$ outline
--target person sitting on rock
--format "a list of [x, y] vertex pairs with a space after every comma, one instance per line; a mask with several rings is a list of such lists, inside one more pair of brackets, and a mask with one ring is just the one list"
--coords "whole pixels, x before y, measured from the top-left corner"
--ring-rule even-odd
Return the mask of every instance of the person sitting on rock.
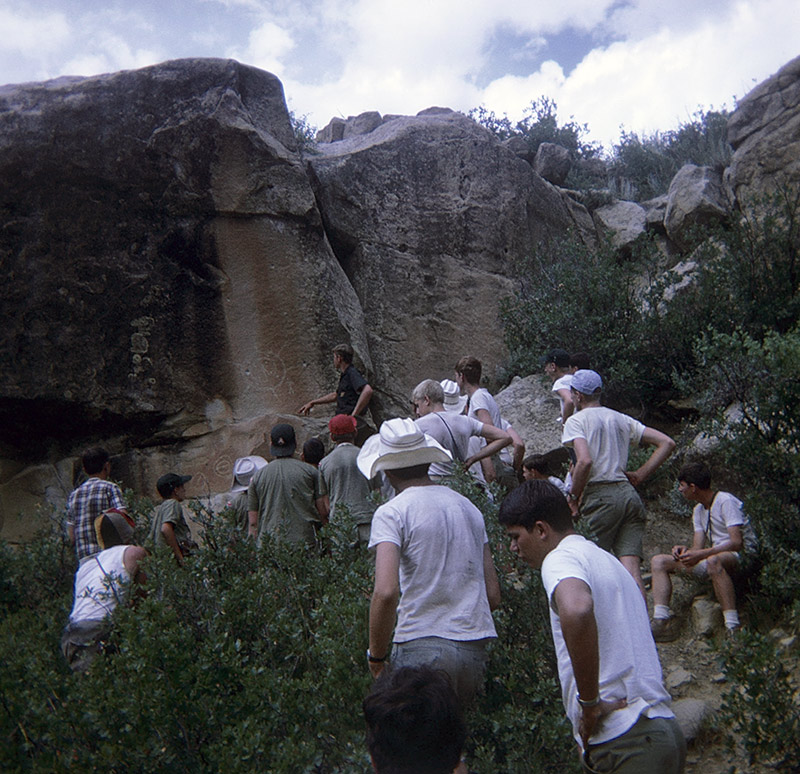
[[688, 501], [697, 503], [692, 514], [694, 530], [692, 546], [674, 545], [671, 554], [655, 555], [651, 561], [654, 619], [650, 627], [656, 642], [668, 642], [677, 638], [678, 630], [669, 606], [672, 590], [670, 575], [675, 572], [687, 572], [699, 577], [711, 579], [716, 597], [721, 606], [727, 632], [734, 633], [740, 626], [735, 591], [731, 575], [741, 571], [744, 560], [755, 553], [757, 545], [755, 534], [740, 500], [730, 493], [711, 489], [711, 471], [703, 462], [693, 462], [683, 466], [678, 474], [679, 491]]
[[300, 415], [308, 415], [315, 405], [330, 403], [336, 403], [336, 414], [350, 414], [356, 418], [358, 426], [356, 441], [356, 445], [360, 447], [367, 438], [376, 432], [367, 422], [363, 415], [368, 406], [373, 394], [373, 389], [353, 364], [354, 350], [349, 344], [339, 344], [333, 348], [333, 365], [341, 374], [338, 386], [335, 391], [305, 403], [299, 410]]
[[101, 551], [83, 559], [75, 575], [74, 588], [74, 602], [69, 621], [62, 634], [61, 650], [72, 671], [83, 672], [104, 648], [104, 643], [111, 629], [110, 617], [116, 607], [126, 597], [130, 583], [142, 584], [145, 578], [139, 564], [147, 554], [144, 548], [132, 544], [134, 532], [131, 520], [124, 514], [113, 511], [107, 511], [96, 518], [92, 524], [96, 542]]
[[151, 526], [150, 539], [157, 549], [168, 547], [173, 553], [179, 565], [183, 564], [184, 559], [197, 547], [194, 541], [181, 504], [185, 498], [185, 485], [193, 476], [169, 473], [160, 477], [157, 482], [157, 490], [163, 500], [154, 513]]

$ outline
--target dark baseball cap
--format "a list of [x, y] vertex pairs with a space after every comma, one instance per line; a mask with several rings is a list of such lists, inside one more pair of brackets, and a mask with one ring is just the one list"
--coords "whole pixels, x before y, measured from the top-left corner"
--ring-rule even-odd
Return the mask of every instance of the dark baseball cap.
[[296, 438], [294, 428], [288, 424], [283, 423], [275, 425], [272, 429], [270, 435], [271, 445], [271, 454], [275, 457], [289, 457], [294, 453], [296, 446]]
[[168, 473], [159, 478], [156, 486], [157, 490], [162, 497], [168, 498], [176, 488], [185, 484], [192, 479], [192, 475], [181, 475], [173, 473]]

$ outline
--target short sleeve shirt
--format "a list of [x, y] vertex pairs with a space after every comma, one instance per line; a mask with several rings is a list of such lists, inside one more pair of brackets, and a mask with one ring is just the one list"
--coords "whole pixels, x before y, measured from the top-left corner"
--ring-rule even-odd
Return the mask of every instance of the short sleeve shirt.
[[289, 542], [315, 544], [316, 536], [315, 526], [321, 522], [315, 501], [322, 496], [318, 470], [311, 465], [291, 457], [276, 459], [263, 468], [256, 472], [248, 490], [248, 511], [258, 512], [257, 539], [259, 544], [266, 533], [279, 536]]
[[401, 596], [398, 607], [394, 641], [400, 643], [423, 637], [434, 636], [457, 641], [469, 641], [497, 636], [488, 602], [483, 566], [484, 547], [488, 540], [482, 514], [470, 501], [447, 487], [432, 485], [407, 488], [376, 511], [372, 524], [369, 547], [373, 548], [383, 542], [394, 543], [400, 550], [399, 580]]
[[626, 414], [601, 406], [585, 408], [566, 419], [562, 433], [562, 444], [572, 446], [575, 438], [582, 438], [586, 441], [592, 461], [588, 483], [622, 481], [626, 480], [625, 474], [630, 446], [640, 442], [645, 429], [644, 425]]
[[358, 371], [351, 363], [341, 375], [337, 389], [337, 413], [344, 414], [351, 414], [356, 407], [360, 393], [367, 384], [366, 380]]
[[[428, 435], [433, 438], [452, 454], [454, 460], [463, 462], [470, 457], [470, 437], [482, 438], [482, 434], [484, 425], [475, 418], [443, 412], [432, 412], [415, 420], [416, 424]], [[451, 475], [453, 470], [453, 462], [431, 463], [429, 470], [430, 477], [441, 477]]]
[[695, 507], [693, 513], [693, 524], [695, 532], [705, 532], [707, 538], [712, 546], [716, 545], [729, 539], [728, 527], [737, 527], [741, 529], [744, 549], [751, 553], [757, 549], [757, 540], [751, 524], [743, 509], [743, 503], [733, 495], [719, 490], [714, 498], [710, 510], [705, 508], [700, 502]]
[[170, 498], [162, 502], [155, 510], [151, 526], [150, 539], [157, 548], [167, 547], [166, 541], [161, 531], [163, 524], [168, 523], [172, 525], [175, 537], [179, 544], [187, 543], [192, 540], [191, 532], [185, 517], [182, 506], [177, 500]]
[[73, 526], [75, 533], [75, 546], [78, 561], [99, 552], [101, 548], [98, 542], [94, 527], [95, 520], [105, 511], [112, 508], [126, 511], [126, 506], [120, 487], [114, 483], [97, 477], [91, 477], [71, 493], [68, 500], [68, 523]]
[[331, 507], [330, 518], [335, 519], [337, 509], [346, 506], [359, 524], [368, 524], [371, 520], [376, 506], [368, 498], [371, 492], [369, 482], [357, 467], [358, 448], [351, 443], [340, 443], [320, 462], [319, 469], [321, 492], [329, 494]]
[[573, 665], [564, 638], [560, 619], [554, 603], [554, 592], [563, 579], [574, 578], [584, 582], [591, 590], [594, 616], [597, 623], [600, 695], [603, 700], [626, 699], [628, 705], [605, 716], [591, 738], [591, 744], [598, 744], [620, 736], [633, 726], [640, 715], [651, 717], [673, 717], [669, 707], [670, 697], [663, 685], [660, 661], [651, 634], [647, 609], [636, 583], [617, 558], [578, 534], [565, 536], [556, 547], [545, 556], [541, 569], [542, 580], [550, 605], [551, 625], [556, 652], [564, 706], [572, 723], [576, 740], [580, 744], [578, 729], [580, 714]]
[[469, 402], [468, 417], [477, 418], [477, 410], [482, 409], [487, 410], [495, 427], [502, 428], [501, 414], [498, 406], [492, 395], [484, 388], [479, 388], [469, 397]]

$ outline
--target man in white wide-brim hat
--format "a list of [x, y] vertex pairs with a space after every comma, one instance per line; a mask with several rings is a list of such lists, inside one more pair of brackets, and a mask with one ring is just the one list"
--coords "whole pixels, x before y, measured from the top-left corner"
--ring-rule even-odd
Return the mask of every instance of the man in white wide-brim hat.
[[377, 509], [373, 518], [369, 546], [376, 551], [375, 582], [370, 608], [368, 663], [374, 677], [381, 672], [390, 655], [394, 667], [429, 664], [448, 673], [462, 704], [467, 704], [483, 684], [486, 659], [486, 641], [497, 636], [490, 611], [500, 604], [500, 591], [481, 512], [464, 497], [449, 488], [434, 483], [427, 475], [430, 463], [450, 461], [450, 454], [410, 419], [392, 419], [383, 423], [378, 434], [367, 440], [358, 457], [359, 470], [369, 479], [382, 470], [398, 495]]

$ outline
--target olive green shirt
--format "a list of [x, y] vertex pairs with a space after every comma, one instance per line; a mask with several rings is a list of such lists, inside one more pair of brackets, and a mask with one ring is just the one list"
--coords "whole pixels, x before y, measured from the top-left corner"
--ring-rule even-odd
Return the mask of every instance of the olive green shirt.
[[258, 512], [257, 531], [257, 545], [261, 543], [263, 535], [268, 533], [294, 543], [304, 542], [313, 545], [316, 541], [316, 528], [321, 522], [315, 501], [322, 496], [317, 469], [295, 458], [287, 457], [276, 459], [255, 474], [248, 490], [248, 511]]
[[173, 528], [176, 539], [179, 545], [184, 545], [192, 542], [192, 536], [181, 505], [178, 501], [171, 498], [161, 503], [154, 512], [151, 526], [150, 539], [156, 548], [168, 547], [160, 528], [165, 523], [171, 523]]

